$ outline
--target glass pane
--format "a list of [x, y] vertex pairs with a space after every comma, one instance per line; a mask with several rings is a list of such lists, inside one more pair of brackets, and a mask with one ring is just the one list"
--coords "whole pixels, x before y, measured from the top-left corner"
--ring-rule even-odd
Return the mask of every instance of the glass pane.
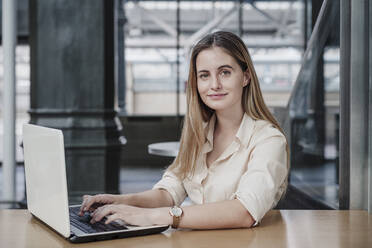
[[291, 183], [318, 201], [324, 207], [338, 208], [338, 168], [339, 112], [339, 42], [338, 33], [332, 34], [333, 29], [338, 26], [339, 12], [339, 5], [335, 2], [329, 2], [325, 12], [319, 14], [318, 19], [320, 25], [315, 30], [309, 43], [309, 47], [305, 54], [290, 100], [289, 107], [290, 122], [289, 127], [291, 147]]

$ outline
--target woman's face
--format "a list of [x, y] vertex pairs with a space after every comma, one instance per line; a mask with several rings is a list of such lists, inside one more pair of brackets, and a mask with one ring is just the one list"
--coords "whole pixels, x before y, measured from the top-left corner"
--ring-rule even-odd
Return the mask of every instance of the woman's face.
[[204, 50], [199, 53], [196, 59], [197, 81], [197, 85], [198, 91], [203, 102], [210, 108], [216, 111], [242, 111], [241, 97], [242, 98], [243, 87], [247, 85], [249, 81], [249, 76], [247, 72], [243, 72], [241, 68], [234, 58], [227, 53], [220, 47], [213, 47]]

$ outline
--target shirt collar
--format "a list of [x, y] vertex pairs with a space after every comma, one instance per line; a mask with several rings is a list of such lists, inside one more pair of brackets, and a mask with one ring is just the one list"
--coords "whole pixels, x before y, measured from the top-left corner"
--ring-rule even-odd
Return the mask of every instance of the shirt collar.
[[215, 129], [216, 116], [214, 113], [211, 118], [206, 127], [207, 135], [207, 142], [209, 142], [209, 144], [213, 145], [214, 127]]
[[248, 114], [244, 113], [243, 118], [241, 122], [240, 126], [235, 136], [240, 142], [240, 143], [246, 147], [247, 147], [249, 143], [253, 132], [254, 126], [254, 121]]
[[[243, 118], [240, 125], [236, 135], [235, 135], [239, 142], [246, 147], [248, 146], [254, 127], [254, 121], [248, 114], [244, 113]], [[205, 129], [207, 133], [207, 141], [209, 144], [208, 148], [209, 147], [213, 147], [213, 137], [216, 119], [216, 115], [214, 114], [213, 114], [209, 122], [204, 124]]]
[[206, 141], [203, 146], [202, 151], [203, 154], [206, 153], [210, 152], [213, 148], [213, 139], [214, 129], [216, 118], [215, 114], [213, 114], [208, 122], [203, 122], [203, 125], [204, 131], [206, 134]]

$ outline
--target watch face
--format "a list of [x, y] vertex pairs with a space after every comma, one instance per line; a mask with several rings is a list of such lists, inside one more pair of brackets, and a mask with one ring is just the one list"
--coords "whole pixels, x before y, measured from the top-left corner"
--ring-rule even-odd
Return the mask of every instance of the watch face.
[[172, 214], [177, 217], [180, 217], [182, 214], [182, 209], [178, 207], [172, 207], [171, 210]]

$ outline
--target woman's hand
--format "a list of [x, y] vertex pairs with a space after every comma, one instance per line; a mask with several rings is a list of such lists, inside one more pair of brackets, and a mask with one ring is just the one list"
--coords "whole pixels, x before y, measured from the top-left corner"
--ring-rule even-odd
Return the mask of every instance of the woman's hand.
[[119, 203], [119, 199], [120, 197], [119, 195], [105, 194], [99, 194], [94, 196], [88, 195], [84, 195], [83, 197], [83, 201], [81, 205], [79, 215], [83, 215], [86, 211], [92, 212], [102, 205], [111, 204], [115, 204]]
[[164, 225], [170, 225], [172, 222], [172, 217], [168, 214], [169, 208], [142, 208], [121, 204], [109, 204], [97, 208], [92, 214], [91, 223], [97, 222], [101, 220], [106, 217], [105, 225], [115, 220], [121, 220], [128, 224], [133, 225], [141, 226]]

